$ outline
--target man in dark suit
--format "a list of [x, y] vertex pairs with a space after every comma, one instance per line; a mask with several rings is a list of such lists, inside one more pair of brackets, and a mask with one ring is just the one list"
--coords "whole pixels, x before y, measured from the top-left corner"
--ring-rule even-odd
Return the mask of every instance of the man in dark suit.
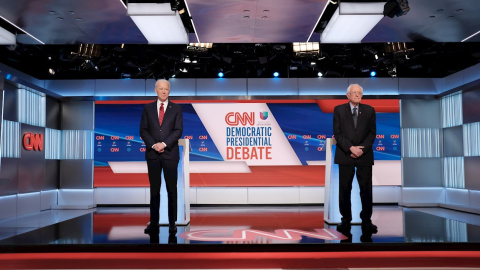
[[374, 108], [365, 104], [360, 104], [363, 94], [363, 88], [357, 84], [353, 84], [348, 87], [346, 95], [350, 101], [348, 103], [336, 106], [334, 110], [333, 127], [334, 134], [337, 144], [334, 163], [339, 165], [339, 207], [342, 218], [342, 222], [336, 228], [341, 232], [349, 232], [352, 218], [351, 207], [351, 194], [352, 184], [356, 168], [356, 174], [360, 189], [360, 194], [362, 206], [362, 210], [360, 214], [362, 221], [362, 230], [377, 233], [377, 226], [371, 223], [372, 209], [372, 165], [374, 164], [373, 145], [376, 135], [376, 114]]
[[155, 84], [155, 91], [158, 97], [156, 101], [145, 105], [143, 111], [140, 126], [140, 135], [146, 146], [145, 156], [147, 163], [150, 186], [150, 221], [145, 230], [146, 234], [158, 233], [159, 229], [159, 218], [160, 198], [161, 176], [163, 170], [168, 198], [168, 207], [169, 229], [169, 233], [176, 233], [177, 229], [175, 224], [177, 217], [177, 173], [178, 163], [180, 159], [178, 141], [183, 133], [183, 118], [181, 106], [173, 103], [168, 100], [170, 92], [170, 83], [166, 80], [158, 80]]

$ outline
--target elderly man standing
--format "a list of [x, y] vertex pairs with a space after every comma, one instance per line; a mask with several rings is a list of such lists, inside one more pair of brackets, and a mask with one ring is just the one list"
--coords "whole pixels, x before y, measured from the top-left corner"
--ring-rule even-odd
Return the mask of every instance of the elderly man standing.
[[350, 232], [352, 216], [351, 209], [351, 196], [352, 184], [355, 173], [359, 184], [362, 209], [360, 216], [362, 220], [362, 230], [372, 233], [377, 233], [377, 227], [371, 222], [372, 210], [372, 167], [374, 164], [373, 145], [376, 135], [376, 114], [374, 108], [368, 105], [360, 103], [363, 95], [363, 88], [357, 84], [353, 84], [348, 87], [346, 96], [349, 100], [348, 103], [336, 106], [334, 110], [333, 127], [334, 134], [337, 144], [334, 162], [339, 165], [339, 207], [342, 218], [342, 222], [337, 226], [337, 230], [341, 232]]

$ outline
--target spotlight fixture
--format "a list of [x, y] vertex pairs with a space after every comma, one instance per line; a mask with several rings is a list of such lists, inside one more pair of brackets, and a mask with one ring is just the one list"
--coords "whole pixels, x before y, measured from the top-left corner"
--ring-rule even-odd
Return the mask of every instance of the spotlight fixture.
[[346, 2], [340, 2], [336, 10], [321, 35], [320, 41], [323, 43], [359, 43], [384, 16], [383, 14], [384, 4], [383, 2], [362, 3]]
[[213, 43], [189, 43], [189, 45], [187, 45], [187, 50], [194, 51], [206, 52], [207, 50], [212, 48], [213, 47]]
[[275, 78], [279, 76], [279, 72], [274, 72], [273, 75]]
[[55, 75], [55, 70], [53, 68], [49, 68], [48, 71], [50, 75]]
[[294, 42], [293, 45], [293, 52], [298, 56], [314, 55], [318, 55], [320, 50], [319, 42]]
[[318, 77], [323, 77], [323, 73], [319, 71], [317, 74]]
[[168, 3], [128, 3], [127, 9], [127, 13], [131, 18], [148, 41], [149, 44], [188, 44], [188, 35], [178, 12], [174, 7], [175, 6]]
[[395, 16], [399, 17], [400, 16], [406, 15], [410, 9], [408, 4], [408, 0], [390, 0], [385, 3], [383, 12], [384, 16], [388, 16], [388, 17], [392, 18]]
[[217, 75], [219, 78], [223, 78], [224, 77], [224, 73], [220, 71], [220, 73], [219, 71]]
[[370, 74], [371, 77], [375, 77], [377, 75], [376, 71], [371, 71]]

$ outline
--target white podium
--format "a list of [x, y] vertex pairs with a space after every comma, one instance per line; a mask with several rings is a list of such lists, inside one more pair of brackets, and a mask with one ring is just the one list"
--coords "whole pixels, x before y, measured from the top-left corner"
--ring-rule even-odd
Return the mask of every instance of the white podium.
[[[177, 225], [188, 225], [190, 221], [190, 200], [189, 196], [190, 192], [189, 169], [189, 151], [190, 147], [188, 139], [179, 139], [180, 153], [180, 159], [178, 167], [178, 172], [177, 191], [178, 195], [177, 202]], [[160, 219], [159, 223], [162, 225], [168, 224], [168, 204], [166, 186], [163, 174], [162, 175], [162, 181], [160, 193]]]
[[[329, 224], [337, 224], [341, 223], [341, 216], [339, 210], [339, 168], [337, 164], [334, 164], [334, 155], [336, 146], [336, 142], [334, 138], [328, 138], [326, 144], [326, 159], [325, 178], [324, 211], [324, 221]], [[356, 175], [353, 180], [351, 196], [352, 212], [352, 224], [360, 224], [361, 222], [360, 216], [361, 204], [358, 181], [357, 182]]]

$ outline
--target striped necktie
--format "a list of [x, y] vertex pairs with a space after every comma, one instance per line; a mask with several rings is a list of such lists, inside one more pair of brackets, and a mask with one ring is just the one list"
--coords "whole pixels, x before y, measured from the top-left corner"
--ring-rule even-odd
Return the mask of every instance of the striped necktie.
[[159, 110], [159, 123], [161, 127], [163, 120], [165, 112], [164, 111], [164, 105], [162, 102]]

